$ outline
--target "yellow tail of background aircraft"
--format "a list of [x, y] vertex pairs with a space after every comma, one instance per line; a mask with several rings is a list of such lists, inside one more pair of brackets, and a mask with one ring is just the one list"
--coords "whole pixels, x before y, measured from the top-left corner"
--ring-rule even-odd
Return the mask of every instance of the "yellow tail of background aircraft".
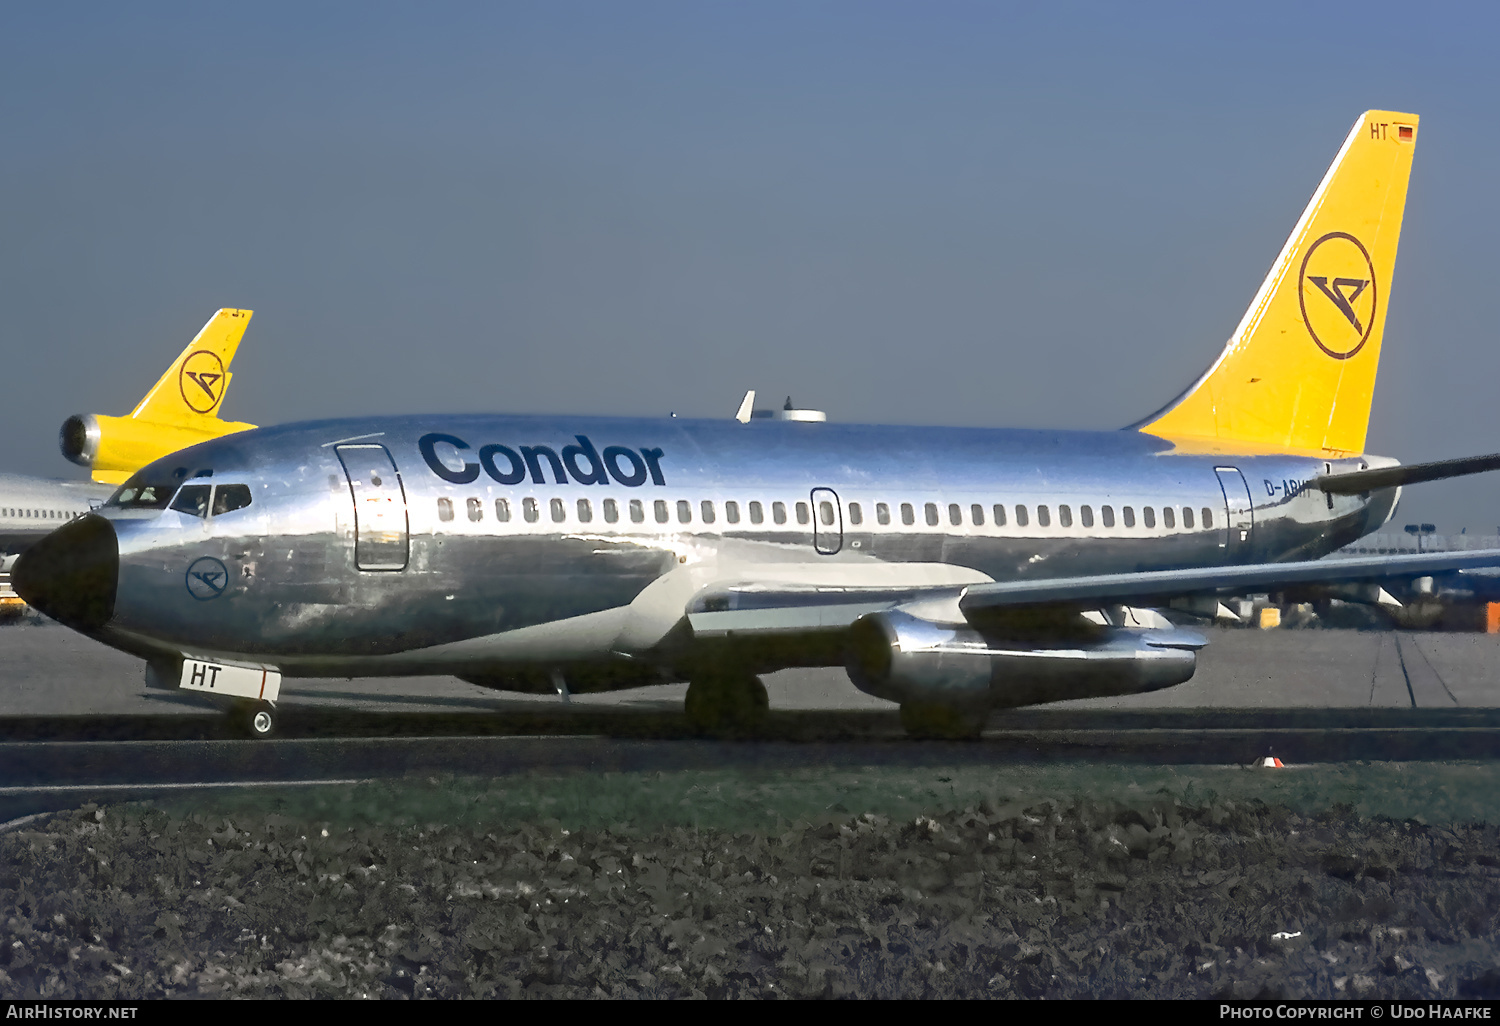
[[59, 438], [63, 454], [70, 461], [91, 468], [95, 482], [121, 484], [132, 472], [167, 454], [222, 435], [252, 429], [256, 425], [220, 420], [220, 409], [232, 377], [229, 367], [254, 311], [222, 308], [215, 314], [128, 416], [121, 417], [96, 414], [74, 415], [63, 424]]
[[1152, 434], [1199, 445], [1210, 440], [1226, 451], [1285, 451], [1341, 457], [1363, 452], [1419, 118], [1406, 112], [1370, 111], [1356, 122], [1227, 345], [1214, 364], [1177, 399], [1136, 427]]

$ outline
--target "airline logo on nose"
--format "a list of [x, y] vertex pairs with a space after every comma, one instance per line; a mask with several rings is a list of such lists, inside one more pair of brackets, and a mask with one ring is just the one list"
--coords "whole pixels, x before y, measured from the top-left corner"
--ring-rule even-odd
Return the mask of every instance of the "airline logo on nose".
[[179, 375], [179, 385], [182, 396], [189, 408], [198, 413], [209, 413], [217, 406], [222, 396], [226, 376], [222, 362], [216, 354], [209, 351], [202, 350], [193, 352], [183, 363]]
[[1313, 341], [1328, 356], [1341, 360], [1354, 356], [1367, 341], [1376, 316], [1377, 292], [1373, 263], [1363, 244], [1351, 234], [1333, 231], [1316, 240], [1308, 250], [1301, 266], [1298, 291], [1304, 323]]
[[206, 601], [218, 597], [224, 591], [229, 579], [226, 567], [220, 560], [212, 557], [200, 557], [189, 566], [186, 576], [186, 586], [190, 595], [199, 601]]

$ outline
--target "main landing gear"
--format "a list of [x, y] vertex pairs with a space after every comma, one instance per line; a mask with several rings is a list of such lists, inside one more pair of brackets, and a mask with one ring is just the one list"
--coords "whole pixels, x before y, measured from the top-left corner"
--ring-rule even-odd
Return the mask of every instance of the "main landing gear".
[[743, 672], [726, 670], [713, 670], [696, 673], [690, 682], [685, 702], [685, 714], [694, 731], [712, 735], [731, 735], [752, 733], [764, 725], [769, 709], [769, 700], [765, 686], [756, 675]]
[[236, 705], [230, 712], [231, 721], [239, 734], [254, 739], [261, 739], [271, 737], [279, 727], [279, 715], [273, 706], [264, 702], [244, 702]]
[[901, 723], [906, 733], [913, 738], [926, 739], [967, 740], [980, 738], [988, 717], [986, 710], [963, 708], [933, 703], [908, 702], [901, 705], [900, 712]]

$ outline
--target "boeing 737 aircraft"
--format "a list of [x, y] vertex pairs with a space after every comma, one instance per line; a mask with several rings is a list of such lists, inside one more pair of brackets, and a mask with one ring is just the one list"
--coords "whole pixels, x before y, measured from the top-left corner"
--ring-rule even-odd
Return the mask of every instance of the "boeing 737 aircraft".
[[232, 375], [228, 369], [253, 312], [248, 310], [223, 309], [218, 311], [180, 354], [127, 418], [91, 414], [69, 417], [61, 429], [61, 447], [68, 460], [93, 468], [93, 484], [0, 473], [0, 609], [18, 601], [7, 586], [11, 557], [66, 522], [99, 507], [131, 473], [168, 453], [223, 434], [251, 429], [255, 425], [223, 421], [218, 414]]
[[857, 688], [900, 704], [904, 724], [916, 735], [976, 735], [992, 708], [1163, 688], [1189, 679], [1204, 639], [1147, 608], [1175, 598], [1332, 584], [1377, 590], [1380, 582], [1500, 562], [1500, 551], [1315, 560], [1387, 522], [1404, 484], [1500, 467], [1497, 455], [1408, 467], [1363, 451], [1418, 121], [1410, 114], [1370, 111], [1356, 122], [1222, 354], [1172, 403], [1124, 431], [1082, 432], [864, 426], [747, 417], [721, 421], [447, 414], [331, 420], [252, 430], [195, 446], [142, 469], [101, 510], [64, 526], [20, 558], [14, 580], [27, 601], [80, 631], [146, 660], [148, 681], [232, 702], [252, 734], [270, 734], [283, 678], [447, 674], [501, 690], [582, 692], [688, 680], [688, 717], [705, 730], [751, 726], [768, 704], [758, 675], [792, 666], [844, 665]]

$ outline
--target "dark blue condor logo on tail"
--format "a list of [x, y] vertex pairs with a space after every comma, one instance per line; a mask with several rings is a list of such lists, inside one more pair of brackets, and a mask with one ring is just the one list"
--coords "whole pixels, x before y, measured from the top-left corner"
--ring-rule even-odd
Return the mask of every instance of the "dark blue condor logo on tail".
[[[438, 477], [455, 484], [469, 484], [478, 479], [481, 469], [502, 486], [520, 484], [528, 475], [534, 484], [547, 484], [542, 462], [549, 464], [556, 484], [567, 484], [570, 480], [581, 485], [616, 483], [630, 488], [644, 485], [648, 476], [654, 485], [666, 485], [660, 465], [664, 451], [656, 448], [633, 449], [619, 446], [607, 446], [601, 455], [586, 436], [575, 435], [578, 444], [564, 446], [560, 455], [548, 446], [520, 446], [516, 449], [497, 444], [486, 444], [477, 451], [478, 462], [470, 462], [463, 454], [471, 449], [467, 442], [451, 434], [430, 433], [419, 438], [419, 447], [425, 463]], [[439, 446], [443, 446], [450, 462], [445, 461], [439, 453]], [[462, 463], [462, 469], [453, 469], [453, 462]]]

